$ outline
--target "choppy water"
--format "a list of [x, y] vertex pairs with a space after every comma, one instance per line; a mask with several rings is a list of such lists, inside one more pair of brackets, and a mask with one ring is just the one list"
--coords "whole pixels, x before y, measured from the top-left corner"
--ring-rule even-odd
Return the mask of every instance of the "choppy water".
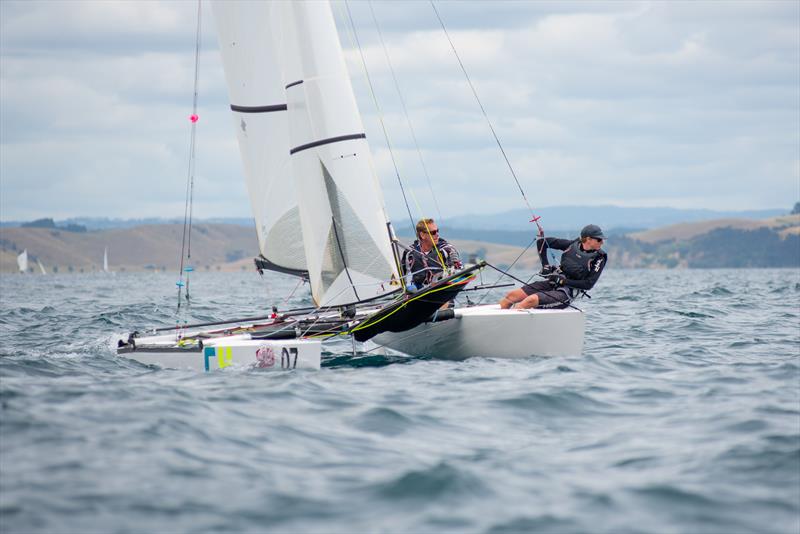
[[[586, 347], [582, 358], [476, 359], [463, 362], [348, 356], [346, 343], [340, 354], [326, 354], [322, 371], [265, 372], [256, 370], [228, 370], [207, 374], [147, 367], [112, 354], [109, 334], [173, 321], [172, 275], [1, 276], [0, 285], [0, 532], [586, 532], [797, 533], [800, 529], [800, 270], [609, 271], [582, 307], [587, 311]], [[277, 276], [266, 284], [250, 274], [195, 273], [192, 283], [198, 320], [249, 314], [291, 292], [294, 282]]]

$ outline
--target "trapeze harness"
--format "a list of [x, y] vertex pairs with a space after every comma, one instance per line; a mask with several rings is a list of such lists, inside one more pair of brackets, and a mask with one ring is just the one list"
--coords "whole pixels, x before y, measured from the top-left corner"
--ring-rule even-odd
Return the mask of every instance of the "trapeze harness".
[[[420, 287], [431, 284], [437, 274], [443, 272], [444, 266], [440, 265], [439, 261], [428, 256], [434, 249], [426, 253], [422, 252], [420, 243], [417, 240], [404, 254], [404, 263], [407, 273], [411, 275], [411, 281], [415, 286]], [[450, 244], [445, 239], [440, 239], [436, 245], [446, 266], [450, 264], [452, 253]], [[420, 269], [415, 269], [420, 263], [423, 265]], [[454, 261], [459, 260], [457, 255]]]
[[[562, 254], [560, 264], [560, 271], [565, 275], [567, 279], [576, 280], [586, 280], [594, 273], [599, 273], [602, 269], [607, 256], [602, 250], [583, 251], [580, 246], [580, 240], [575, 239]], [[587, 290], [563, 286], [556, 289], [562, 291], [566, 294], [567, 299], [563, 304], [569, 305], [571, 301], [580, 295], [587, 295]]]

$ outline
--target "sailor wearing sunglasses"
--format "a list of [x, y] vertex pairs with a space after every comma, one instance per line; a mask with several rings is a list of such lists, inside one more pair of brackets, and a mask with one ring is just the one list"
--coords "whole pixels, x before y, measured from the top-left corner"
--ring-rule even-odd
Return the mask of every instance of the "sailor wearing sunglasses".
[[438, 227], [433, 219], [427, 218], [419, 221], [415, 227], [417, 239], [403, 254], [402, 263], [407, 280], [407, 287], [412, 290], [429, 284], [440, 277], [443, 271], [443, 266], [450, 270], [462, 269], [462, 263], [455, 247], [440, 236]]

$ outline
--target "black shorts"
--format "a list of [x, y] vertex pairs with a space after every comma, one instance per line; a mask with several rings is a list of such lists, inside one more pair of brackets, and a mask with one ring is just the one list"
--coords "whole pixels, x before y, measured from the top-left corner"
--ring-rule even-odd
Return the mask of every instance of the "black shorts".
[[549, 281], [538, 281], [531, 284], [522, 285], [522, 290], [529, 296], [535, 294], [539, 295], [539, 308], [563, 308], [567, 307], [570, 301], [569, 289], [565, 288], [554, 289]]

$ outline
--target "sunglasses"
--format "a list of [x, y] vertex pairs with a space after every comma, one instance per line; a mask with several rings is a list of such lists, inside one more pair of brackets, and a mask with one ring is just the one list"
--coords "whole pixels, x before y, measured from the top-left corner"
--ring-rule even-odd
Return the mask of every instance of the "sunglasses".
[[427, 234], [433, 235], [437, 235], [439, 234], [439, 230], [438, 229], [436, 230], [425, 231], [421, 232], [421, 235], [429, 235]]
[[605, 239], [601, 238], [592, 237], [593, 240], [594, 238], [594, 240], [599, 242], [602, 243], [605, 241], [603, 240]]

